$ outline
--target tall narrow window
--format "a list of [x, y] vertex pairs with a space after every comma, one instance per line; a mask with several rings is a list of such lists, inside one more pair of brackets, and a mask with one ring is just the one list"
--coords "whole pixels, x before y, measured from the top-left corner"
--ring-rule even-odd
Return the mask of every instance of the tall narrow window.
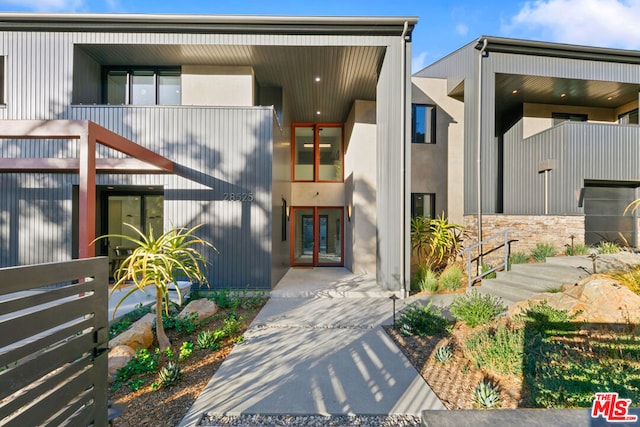
[[435, 137], [435, 106], [422, 104], [412, 104], [412, 143], [424, 143], [433, 144], [436, 142]]
[[5, 58], [4, 56], [0, 56], [0, 104], [6, 104], [5, 95], [5, 86], [6, 88], [5, 79]]
[[343, 181], [343, 129], [341, 124], [294, 124], [293, 129], [294, 140], [292, 153], [293, 159], [293, 181]]
[[425, 216], [425, 217], [434, 218], [435, 216], [435, 193], [412, 193], [411, 198], [411, 213], [412, 217]]

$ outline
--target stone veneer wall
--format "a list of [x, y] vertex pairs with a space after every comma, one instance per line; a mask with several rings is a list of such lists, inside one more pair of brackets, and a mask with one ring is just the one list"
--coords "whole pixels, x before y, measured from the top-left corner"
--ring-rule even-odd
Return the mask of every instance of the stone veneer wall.
[[[565, 252], [565, 245], [571, 245], [571, 235], [575, 236], [574, 243], [584, 243], [584, 232], [585, 220], [583, 215], [562, 216], [550, 215], [513, 215], [492, 214], [483, 216], [483, 239], [487, 238], [506, 229], [511, 229], [508, 235], [509, 240], [518, 240], [511, 244], [511, 252], [518, 251], [528, 253], [539, 243], [549, 243], [554, 245], [560, 254]], [[465, 215], [464, 220], [465, 230], [463, 244], [465, 248], [477, 243], [477, 215]], [[493, 264], [502, 260], [503, 254], [501, 249], [485, 257], [486, 262]], [[485, 252], [490, 249], [502, 244], [503, 239], [496, 239], [483, 248]]]

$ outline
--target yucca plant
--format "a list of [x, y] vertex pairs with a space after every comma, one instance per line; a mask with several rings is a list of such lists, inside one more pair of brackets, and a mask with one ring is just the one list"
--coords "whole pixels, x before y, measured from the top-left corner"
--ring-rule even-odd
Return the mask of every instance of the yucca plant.
[[473, 401], [479, 406], [485, 408], [491, 408], [495, 407], [500, 404], [500, 394], [498, 386], [491, 381], [487, 379], [483, 379], [475, 388], [473, 394]]
[[115, 306], [114, 315], [123, 301], [137, 290], [143, 291], [148, 286], [154, 286], [156, 290], [156, 331], [159, 347], [162, 352], [170, 347], [170, 342], [164, 331], [161, 308], [164, 302], [164, 310], [168, 318], [169, 302], [168, 289], [172, 285], [178, 290], [177, 294], [181, 304], [181, 294], [177, 286], [177, 277], [181, 277], [207, 284], [201, 265], [205, 265], [205, 258], [192, 246], [199, 245], [207, 246], [215, 250], [211, 244], [196, 236], [195, 232], [201, 225], [189, 229], [183, 228], [174, 228], [156, 237], [151, 228], [148, 236], [132, 225], [124, 223], [136, 233], [138, 238], [126, 235], [105, 235], [97, 239], [115, 237], [130, 241], [136, 246], [116, 271], [114, 275], [115, 282], [112, 292], [132, 281], [134, 285]]

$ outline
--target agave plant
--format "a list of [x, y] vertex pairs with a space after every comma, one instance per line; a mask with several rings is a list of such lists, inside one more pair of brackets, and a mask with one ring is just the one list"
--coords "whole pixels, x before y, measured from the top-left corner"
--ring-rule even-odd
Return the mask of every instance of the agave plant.
[[498, 406], [500, 403], [500, 393], [499, 389], [497, 385], [491, 381], [485, 378], [480, 382], [478, 384], [474, 390], [473, 395], [473, 399], [476, 404], [481, 407], [486, 408], [492, 408]]
[[163, 367], [159, 373], [159, 385], [162, 387], [169, 387], [174, 385], [182, 378], [182, 374], [180, 366], [177, 363], [170, 361]]
[[207, 284], [201, 265], [205, 265], [205, 258], [192, 246], [199, 245], [207, 246], [215, 250], [212, 245], [195, 235], [195, 231], [200, 225], [194, 227], [190, 229], [182, 228], [174, 228], [155, 238], [152, 228], [148, 236], [131, 224], [123, 224], [129, 227], [137, 234], [138, 238], [125, 235], [105, 235], [97, 239], [113, 237], [124, 239], [131, 242], [136, 246], [116, 271], [114, 275], [115, 282], [112, 292], [130, 282], [135, 284], [116, 305], [114, 311], [114, 317], [118, 308], [124, 300], [137, 290], [143, 291], [148, 286], [154, 286], [156, 291], [156, 334], [161, 352], [170, 347], [170, 342], [164, 331], [161, 306], [168, 317], [169, 303], [168, 291], [171, 284], [178, 290], [177, 294], [181, 304], [181, 294], [177, 286], [177, 278], [181, 277]]

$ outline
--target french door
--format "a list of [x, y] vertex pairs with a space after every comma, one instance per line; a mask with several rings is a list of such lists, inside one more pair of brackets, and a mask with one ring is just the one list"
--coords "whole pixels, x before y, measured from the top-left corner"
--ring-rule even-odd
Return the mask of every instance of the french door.
[[291, 218], [292, 239], [291, 246], [291, 264], [301, 266], [343, 266], [343, 208], [325, 207], [293, 207]]

